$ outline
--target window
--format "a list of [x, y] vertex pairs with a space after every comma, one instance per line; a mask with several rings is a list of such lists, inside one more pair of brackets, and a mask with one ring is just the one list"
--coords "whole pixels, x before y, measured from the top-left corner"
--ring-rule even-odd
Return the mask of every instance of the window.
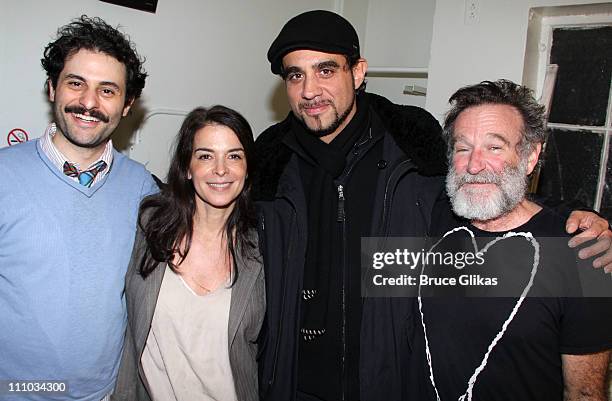
[[[607, 219], [612, 219], [612, 104], [611, 98], [612, 68], [612, 13], [586, 15], [583, 10], [580, 16], [557, 15], [569, 11], [577, 11], [578, 6], [570, 7], [553, 7], [540, 9], [539, 34], [537, 69], [537, 77], [531, 76], [531, 84], [543, 82], [543, 71], [548, 63], [558, 65], [557, 77], [551, 103], [548, 124], [548, 137], [539, 177], [537, 191], [538, 195], [569, 201], [578, 201], [601, 212]], [[527, 62], [534, 63], [533, 57], [526, 57], [525, 71], [528, 72]]]

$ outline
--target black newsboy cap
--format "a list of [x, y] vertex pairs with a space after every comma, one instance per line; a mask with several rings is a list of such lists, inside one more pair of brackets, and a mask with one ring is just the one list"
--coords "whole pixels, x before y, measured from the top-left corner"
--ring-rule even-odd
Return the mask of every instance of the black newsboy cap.
[[274, 74], [281, 74], [282, 57], [290, 51], [300, 49], [307, 49], [358, 57], [360, 53], [358, 36], [352, 25], [343, 17], [335, 13], [323, 10], [316, 10], [303, 13], [293, 18], [286, 23], [268, 50], [267, 57], [271, 64], [271, 69]]

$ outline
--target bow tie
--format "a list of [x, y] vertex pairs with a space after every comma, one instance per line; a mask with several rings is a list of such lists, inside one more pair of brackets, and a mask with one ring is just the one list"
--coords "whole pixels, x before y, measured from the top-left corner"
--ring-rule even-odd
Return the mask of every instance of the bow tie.
[[78, 168], [73, 164], [67, 161], [63, 164], [63, 172], [68, 176], [73, 177], [77, 177], [80, 184], [86, 187], [91, 187], [93, 181], [97, 174], [105, 170], [107, 166], [106, 162], [102, 160], [99, 160], [87, 170], [79, 172]]

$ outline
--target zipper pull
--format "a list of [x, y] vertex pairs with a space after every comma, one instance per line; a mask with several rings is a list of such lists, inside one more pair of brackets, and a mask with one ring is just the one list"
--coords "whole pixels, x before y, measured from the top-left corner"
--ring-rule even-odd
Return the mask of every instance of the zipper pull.
[[345, 214], [344, 203], [345, 199], [343, 191], [343, 185], [338, 185], [337, 189], [338, 193], [338, 199], [337, 222], [341, 222], [345, 221]]

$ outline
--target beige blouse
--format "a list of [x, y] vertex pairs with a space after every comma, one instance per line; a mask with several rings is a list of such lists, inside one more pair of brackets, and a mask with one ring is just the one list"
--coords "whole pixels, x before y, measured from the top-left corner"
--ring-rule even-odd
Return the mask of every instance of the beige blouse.
[[211, 293], [201, 296], [197, 295], [182, 279], [167, 266], [161, 286], [150, 330], [141, 359], [142, 368], [145, 374], [144, 381], [149, 393], [154, 401], [191, 401], [195, 400], [210, 401], [233, 401], [237, 400], [229, 359], [228, 340], [228, 326], [231, 295], [231, 288], [221, 287]]

